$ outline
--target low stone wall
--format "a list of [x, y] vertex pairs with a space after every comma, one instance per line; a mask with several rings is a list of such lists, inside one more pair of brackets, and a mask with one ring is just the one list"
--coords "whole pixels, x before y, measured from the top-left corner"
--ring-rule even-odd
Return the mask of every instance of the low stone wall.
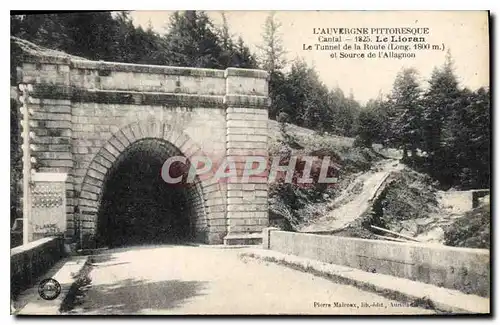
[[48, 237], [31, 242], [26, 245], [22, 245], [11, 249], [11, 293], [14, 298], [24, 289], [34, 284], [35, 280], [64, 256], [64, 245], [63, 238], [55, 237]]
[[268, 228], [263, 230], [263, 248], [269, 249], [283, 253], [318, 260], [323, 262], [353, 267], [369, 272], [391, 275], [399, 277], [474, 294], [486, 297], [490, 297], [490, 259], [489, 250], [460, 248], [438, 245], [415, 243], [404, 243], [343, 237], [308, 234], [280, 231]]
[[490, 189], [473, 189], [475, 190], [459, 191], [453, 191], [441, 192], [441, 204], [451, 209], [451, 212], [458, 214], [462, 214], [475, 208], [480, 205], [479, 199], [490, 194]]

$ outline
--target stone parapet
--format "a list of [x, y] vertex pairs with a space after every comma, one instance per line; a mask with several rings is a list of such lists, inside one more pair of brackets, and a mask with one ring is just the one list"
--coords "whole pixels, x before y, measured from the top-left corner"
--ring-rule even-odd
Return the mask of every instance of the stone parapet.
[[490, 250], [452, 247], [437, 244], [419, 243], [403, 243], [355, 238], [287, 232], [274, 230], [270, 232], [267, 239], [269, 249], [286, 254], [299, 256], [323, 262], [356, 268], [368, 272], [384, 274], [412, 280], [486, 297], [490, 297]]

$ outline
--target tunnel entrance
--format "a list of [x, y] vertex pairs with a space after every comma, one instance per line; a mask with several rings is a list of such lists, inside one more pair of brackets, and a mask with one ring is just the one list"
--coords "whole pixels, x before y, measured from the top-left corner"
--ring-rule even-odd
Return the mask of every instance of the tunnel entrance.
[[191, 240], [193, 236], [192, 228], [193, 218], [197, 215], [192, 206], [194, 192], [188, 189], [185, 184], [168, 184], [161, 178], [161, 169], [163, 164], [170, 156], [181, 155], [180, 151], [169, 143], [156, 139], [145, 139], [134, 143], [124, 150], [110, 169], [106, 177], [98, 215], [98, 224], [97, 241], [99, 246], [115, 247], [148, 244], [176, 243]]

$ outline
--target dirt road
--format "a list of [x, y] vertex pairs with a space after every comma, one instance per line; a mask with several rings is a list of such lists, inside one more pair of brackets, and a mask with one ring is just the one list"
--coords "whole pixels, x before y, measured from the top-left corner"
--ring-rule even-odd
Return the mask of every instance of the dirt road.
[[[329, 280], [277, 265], [250, 259], [242, 260], [238, 255], [243, 249], [228, 248], [180, 246], [160, 246], [158, 247], [141, 247], [113, 250], [96, 257], [90, 276], [92, 280], [92, 286], [87, 292], [82, 304], [77, 306], [71, 313], [76, 314], [360, 314], [410, 314], [433, 313], [429, 310], [403, 306], [390, 306], [398, 303], [351, 286], [337, 284]], [[363, 307], [361, 303], [374, 304], [370, 307]]]
[[380, 162], [375, 166], [376, 169], [362, 174], [338, 197], [330, 204], [336, 207], [324, 216], [317, 219], [301, 228], [299, 232], [311, 232], [332, 231], [340, 229], [361, 216], [372, 204], [372, 199], [391, 172], [400, 170], [405, 166], [392, 159], [388, 159]]

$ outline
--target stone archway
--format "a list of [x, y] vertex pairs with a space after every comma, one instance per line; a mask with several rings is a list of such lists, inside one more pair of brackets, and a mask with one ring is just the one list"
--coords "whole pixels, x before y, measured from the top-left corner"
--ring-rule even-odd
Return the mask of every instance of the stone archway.
[[[24, 172], [29, 174], [32, 168], [38, 173], [55, 173], [67, 175], [65, 186], [66, 211], [64, 233], [68, 242], [83, 242], [83, 236], [92, 237], [98, 228], [97, 217], [106, 175], [120, 154], [131, 144], [146, 138], [159, 139], [176, 147], [188, 158], [202, 147], [220, 167], [220, 161], [231, 160], [241, 162], [242, 158], [250, 156], [268, 157], [268, 75], [265, 71], [234, 68], [222, 70], [128, 64], [113, 62], [79, 60], [58, 56], [39, 57], [30, 54], [22, 59], [21, 73], [23, 84], [28, 85], [24, 93], [26, 110], [33, 113], [27, 124], [31, 130], [26, 138], [27, 157]], [[265, 174], [248, 180], [227, 181], [203, 180], [194, 186], [202, 199], [196, 203], [206, 218], [196, 218], [195, 231], [198, 240], [211, 244], [257, 243], [261, 241], [262, 229], [268, 225], [268, 186]], [[29, 182], [24, 182], [23, 195], [29, 193]], [[35, 158], [36, 166], [30, 167], [31, 158]], [[26, 203], [23, 208], [28, 212], [30, 208]]]
[[[78, 212], [79, 222], [77, 234], [82, 246], [94, 246], [102, 233], [101, 227], [105, 227], [102, 217], [103, 211], [103, 199], [113, 197], [105, 194], [106, 187], [121, 164], [128, 159], [132, 152], [139, 153], [145, 144], [156, 148], [156, 154], [161, 154], [163, 159], [176, 155], [184, 155], [188, 160], [195, 155], [203, 155], [202, 149], [184, 133], [168, 123], [152, 120], [131, 123], [115, 132], [107, 142], [94, 156], [88, 168], [82, 184], [78, 202]], [[189, 219], [189, 239], [206, 242], [209, 231], [209, 212], [205, 204], [207, 196], [214, 197], [214, 191], [217, 196], [223, 197], [212, 184], [205, 184], [197, 178], [193, 183], [182, 189], [187, 201], [186, 203], [189, 208], [185, 217]]]

